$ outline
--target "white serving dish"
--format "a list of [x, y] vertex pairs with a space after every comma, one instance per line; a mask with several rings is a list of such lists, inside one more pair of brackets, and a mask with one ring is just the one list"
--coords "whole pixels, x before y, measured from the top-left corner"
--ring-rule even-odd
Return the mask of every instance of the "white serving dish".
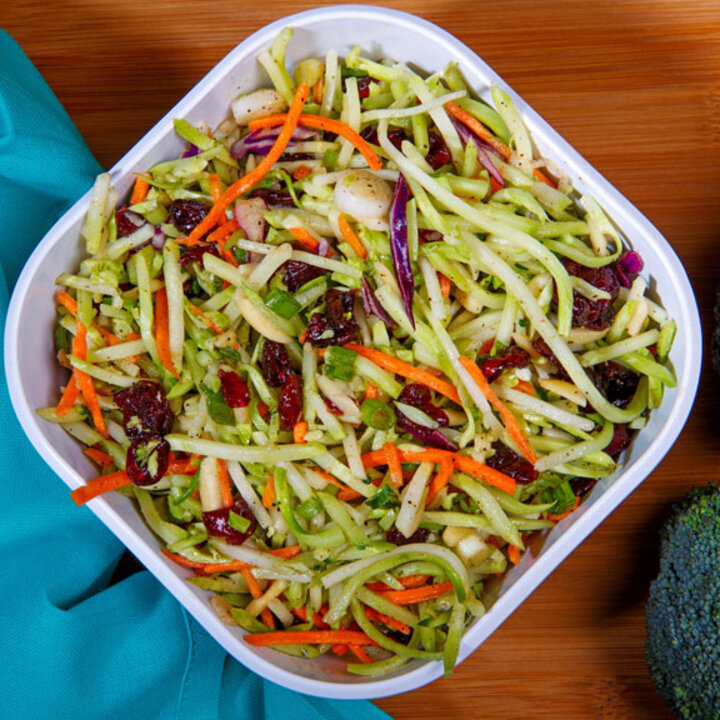
[[[346, 5], [307, 11], [281, 19], [250, 36], [232, 51], [111, 169], [112, 182], [122, 195], [128, 191], [134, 174], [157, 162], [177, 156], [183, 145], [173, 132], [172, 119], [179, 116], [196, 123], [205, 119], [214, 127], [228, 112], [229, 104], [239, 91], [249, 91], [262, 81], [256, 57], [285, 25], [296, 29], [287, 55], [290, 64], [310, 55], [323, 56], [331, 46], [344, 56], [357, 42], [375, 57], [391, 56], [431, 73], [456, 60], [473, 90], [489, 100], [489, 87], [496, 83], [510, 92], [541, 153], [555, 161], [581, 190], [593, 193], [645, 260], [644, 275], [651, 277], [654, 289], [678, 323], [678, 334], [671, 357], [678, 376], [678, 388], [667, 392], [662, 408], [653, 412], [648, 426], [636, 439], [623, 470], [599, 484], [581, 508], [552, 531], [537, 558], [528, 555], [510, 573], [493, 608], [466, 633], [461, 646], [460, 661], [472, 653], [616, 506], [650, 474], [677, 438], [690, 411], [698, 383], [701, 359], [701, 329], [692, 287], [676, 254], [657, 229], [464, 44], [433, 24], [404, 12], [366, 6]], [[78, 444], [57, 426], [40, 420], [33, 410], [56, 403], [63, 372], [53, 357], [54, 279], [61, 270], [75, 267], [84, 254], [78, 235], [89, 197], [87, 193], [54, 225], [30, 257], [15, 287], [9, 310], [5, 336], [6, 374], [14, 408], [24, 429], [37, 451], [71, 489], [80, 485], [95, 473]], [[381, 697], [414, 689], [442, 676], [441, 663], [415, 661], [390, 676], [377, 679], [354, 677], [344, 672], [344, 663], [331, 656], [315, 661], [296, 659], [268, 649], [248, 647], [241, 638], [243, 631], [224, 626], [209, 607], [210, 595], [184, 582], [189, 572], [164, 559], [158, 544], [128, 499], [113, 494], [91, 501], [90, 508], [232, 656], [259, 675], [296, 691], [318, 696], [351, 699]]]

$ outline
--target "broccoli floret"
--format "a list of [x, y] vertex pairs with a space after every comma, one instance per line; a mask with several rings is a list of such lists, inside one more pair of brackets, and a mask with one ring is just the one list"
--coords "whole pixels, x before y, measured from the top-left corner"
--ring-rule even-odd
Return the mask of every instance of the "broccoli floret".
[[692, 490], [685, 500], [676, 506], [662, 533], [660, 573], [651, 586], [646, 615], [647, 645], [647, 659], [651, 675], [660, 693], [678, 717], [684, 720], [718, 720], [720, 716], [720, 485]]

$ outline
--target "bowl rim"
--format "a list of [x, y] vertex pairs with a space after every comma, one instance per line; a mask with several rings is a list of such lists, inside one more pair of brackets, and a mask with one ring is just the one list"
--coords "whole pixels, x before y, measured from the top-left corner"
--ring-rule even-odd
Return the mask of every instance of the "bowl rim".
[[[620, 204], [663, 251], [662, 260], [686, 301], [681, 311], [687, 334], [682, 393], [678, 393], [666, 422], [635, 464], [621, 474], [582, 515], [582, 522], [573, 522], [502, 597], [483, 620], [482, 633], [487, 638], [568, 555], [653, 471], [678, 437], [691, 411], [700, 378], [702, 339], [697, 303], [686, 272], [673, 248], [641, 212], [626, 199], [493, 71], [471, 48], [437, 25], [410, 13], [382, 7], [350, 4], [313, 9], [285, 16], [257, 30], [236, 46], [133, 146], [109, 171], [112, 177], [130, 172], [139, 158], [163, 135], [174, 117], [183, 117], [212, 86], [221, 82], [237, 59], [271, 40], [284, 26], [302, 27], [319, 20], [333, 20], [364, 17], [408, 27], [427, 35], [477, 66], [483, 66], [497, 84], [508, 90], [520, 109], [562, 153], [564, 158], [583, 166], [583, 179], [602, 186], [605, 196]], [[218, 618], [210, 617], [208, 608], [188, 589], [149, 542], [126, 524], [102, 497], [88, 506], [172, 593], [230, 655], [266, 679], [309, 695], [340, 699], [373, 699], [415, 689], [442, 676], [442, 662], [427, 662], [403, 674], [386, 678], [369, 678], [366, 682], [344, 683], [309, 678], [284, 669], [245, 648], [242, 643], [225, 642], [213, 632], [221, 626]], [[25, 433], [44, 460], [71, 488], [83, 484], [83, 479], [57, 451], [42, 430], [20, 381], [19, 332], [20, 311], [34, 275], [49, 251], [86, 208], [89, 190], [52, 226], [27, 260], [13, 291], [7, 315], [4, 344], [6, 374], [12, 405]], [[473, 635], [479, 634], [477, 622], [463, 637], [458, 663], [476, 650], [483, 641], [473, 642]]]

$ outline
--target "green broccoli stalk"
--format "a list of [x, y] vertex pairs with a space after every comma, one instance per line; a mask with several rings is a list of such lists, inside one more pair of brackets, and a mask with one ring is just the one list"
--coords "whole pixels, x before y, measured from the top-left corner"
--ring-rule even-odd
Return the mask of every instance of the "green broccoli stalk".
[[720, 486], [693, 489], [684, 501], [677, 505], [662, 532], [660, 573], [652, 583], [646, 612], [647, 660], [651, 675], [660, 693], [678, 717], [684, 720], [718, 720], [720, 716]]

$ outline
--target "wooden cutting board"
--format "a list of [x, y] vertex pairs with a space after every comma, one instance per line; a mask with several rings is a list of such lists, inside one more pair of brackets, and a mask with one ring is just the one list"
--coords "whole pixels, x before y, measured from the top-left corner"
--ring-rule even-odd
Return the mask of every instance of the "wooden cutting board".
[[[720, 272], [720, 0], [544, 0], [504, 0], [493, 3], [411, 0], [386, 4], [421, 15], [450, 31], [474, 49], [574, 146], [661, 229], [686, 265], [701, 308], [706, 334], [710, 332], [715, 288]], [[644, 660], [644, 605], [649, 583], [657, 570], [657, 532], [669, 505], [695, 484], [703, 484], [720, 475], [719, 378], [710, 372], [709, 355], [694, 412], [680, 440], [646, 482], [594, 533], [450, 679], [378, 704], [397, 719], [434, 720], [438, 718], [624, 720], [671, 717], [650, 683]], [[18, 40], [68, 110], [100, 162], [108, 168], [240, 40], [272, 20], [313, 5], [304, 2], [242, 3], [223, 0], [199, 3], [186, 0], [60, 0], [44, 3], [7, 0], [0, 6], [0, 24]]]

